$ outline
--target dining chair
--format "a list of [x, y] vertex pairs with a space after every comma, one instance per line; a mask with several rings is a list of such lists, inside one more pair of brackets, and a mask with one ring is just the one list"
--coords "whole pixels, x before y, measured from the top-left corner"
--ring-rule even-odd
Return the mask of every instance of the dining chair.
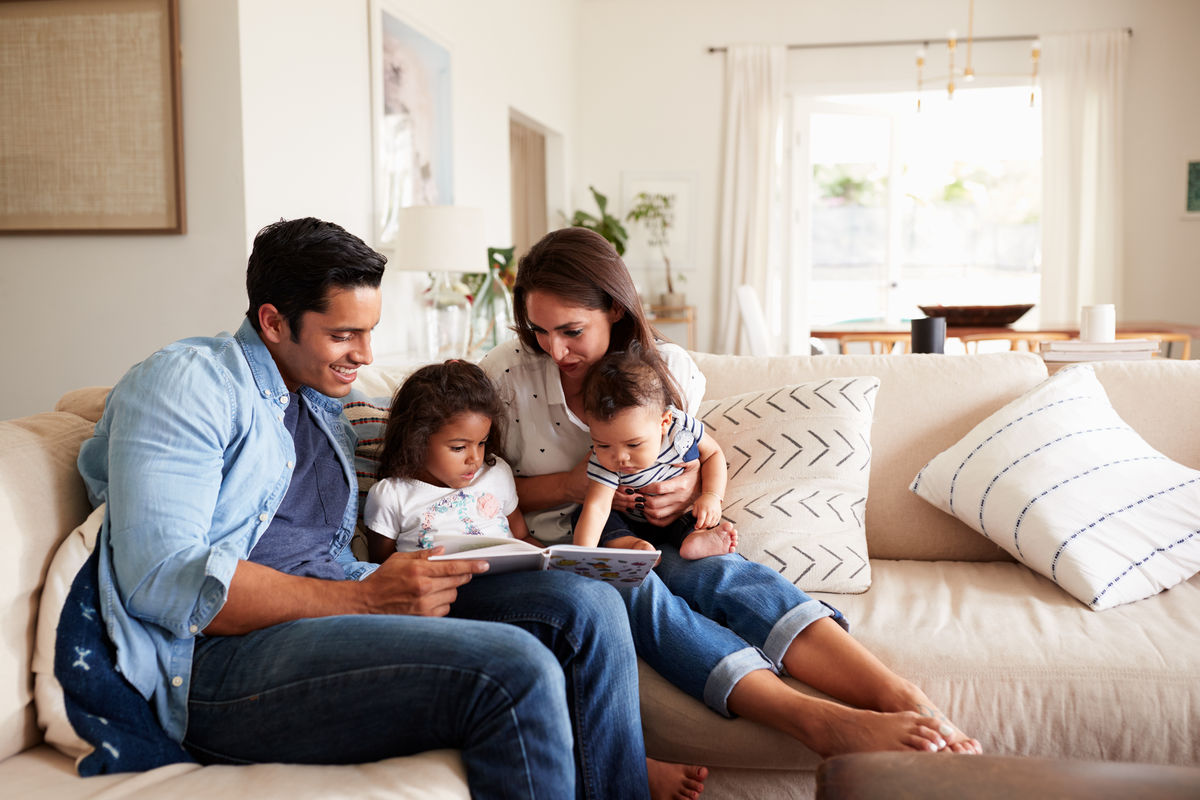
[[1070, 334], [1058, 332], [1016, 331], [993, 332], [962, 335], [958, 337], [963, 343], [967, 353], [974, 353], [979, 352], [980, 343], [992, 341], [1007, 343], [1006, 349], [1010, 351], [1018, 350], [1038, 353], [1039, 342], [1048, 341], [1067, 340], [1072, 338]]
[[1191, 345], [1191, 337], [1185, 333], [1181, 333], [1157, 331], [1123, 331], [1116, 334], [1117, 339], [1147, 339], [1158, 342], [1165, 346], [1164, 351], [1155, 355], [1171, 357], [1175, 344], [1179, 344], [1179, 359], [1184, 360], [1190, 359]]
[[847, 346], [857, 343], [865, 343], [869, 345], [871, 354], [911, 353], [911, 333], [895, 333], [880, 332], [876, 333], [849, 333], [839, 336], [839, 350], [843, 355], [852, 352]]

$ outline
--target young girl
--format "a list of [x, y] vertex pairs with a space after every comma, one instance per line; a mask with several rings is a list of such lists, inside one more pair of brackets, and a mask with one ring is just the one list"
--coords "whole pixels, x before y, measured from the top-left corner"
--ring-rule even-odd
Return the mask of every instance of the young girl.
[[[606, 354], [588, 372], [582, 385], [583, 405], [593, 443], [587, 471], [590, 482], [573, 533], [574, 544], [652, 550], [661, 541], [676, 546], [683, 558], [692, 560], [736, 551], [737, 530], [721, 519], [723, 496], [728, 478], [724, 452], [711, 436], [705, 436], [702, 422], [680, 410], [680, 393], [662, 358], [633, 344], [628, 350]], [[632, 492], [649, 484], [670, 479], [684, 471], [681, 463], [700, 459], [700, 493], [691, 510], [665, 528], [649, 524], [636, 505], [623, 514], [611, 510], [616, 491]]]
[[384, 561], [391, 552], [433, 548], [442, 534], [471, 534], [514, 537], [542, 546], [530, 537], [522, 514], [518, 509], [515, 482], [509, 466], [498, 456], [502, 434], [503, 406], [489, 377], [476, 365], [458, 360], [422, 367], [407, 378], [393, 396], [380, 459], [380, 480], [369, 490], [364, 510], [370, 556], [375, 561]]

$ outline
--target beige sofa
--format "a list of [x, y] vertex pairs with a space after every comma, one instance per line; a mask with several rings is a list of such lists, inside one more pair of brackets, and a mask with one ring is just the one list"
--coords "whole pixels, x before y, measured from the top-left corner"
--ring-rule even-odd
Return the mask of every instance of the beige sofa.
[[[712, 398], [825, 377], [879, 375], [872, 439], [873, 457], [866, 517], [873, 584], [863, 595], [820, 595], [846, 612], [854, 634], [901, 673], [919, 684], [993, 754], [1200, 766], [1200, 576], [1151, 598], [1101, 612], [1093, 612], [959, 522], [908, 492], [909, 481], [930, 458], [958, 440], [976, 423], [1047, 376], [1041, 360], [1028, 354], [953, 356], [827, 356], [771, 359], [696, 354]], [[444, 751], [351, 767], [204, 767], [177, 765], [145, 773], [78, 779], [71, 761], [44, 742], [37, 723], [30, 666], [40, 588], [57, 545], [89, 512], [74, 464], [76, 453], [102, 406], [103, 389], [86, 389], [65, 395], [55, 411], [0, 423], [1, 600], [5, 606], [0, 722], [0, 783], [10, 797], [183, 797], [243, 796], [423, 798], [469, 796], [456, 754]], [[705, 797], [811, 797], [817, 757], [803, 746], [744, 720], [724, 720], [643, 669], [643, 708], [648, 750], [657, 757], [708, 764], [712, 771]], [[1154, 446], [1181, 463], [1200, 469], [1200, 362], [1154, 361], [1097, 364], [1095, 369], [1119, 413]], [[363, 375], [366, 388], [391, 385], [396, 375]]]

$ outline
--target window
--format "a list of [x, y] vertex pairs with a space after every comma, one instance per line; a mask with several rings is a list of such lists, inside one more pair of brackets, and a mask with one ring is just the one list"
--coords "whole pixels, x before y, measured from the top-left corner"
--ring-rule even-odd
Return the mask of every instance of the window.
[[1028, 86], [961, 90], [950, 101], [943, 92], [924, 92], [919, 113], [915, 92], [797, 99], [793, 121], [793, 206], [792, 267], [806, 286], [793, 295], [807, 307], [808, 325], [867, 319], [900, 322], [922, 314], [917, 305], [1037, 303], [1040, 285], [1041, 103], [1030, 107]]

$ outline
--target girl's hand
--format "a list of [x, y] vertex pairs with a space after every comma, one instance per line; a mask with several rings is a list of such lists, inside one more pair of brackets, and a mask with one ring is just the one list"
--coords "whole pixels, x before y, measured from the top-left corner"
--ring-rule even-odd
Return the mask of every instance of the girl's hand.
[[702, 530], [716, 527], [721, 521], [722, 506], [720, 498], [713, 492], [702, 492], [693, 505], [693, 513], [696, 519], [695, 530]]
[[654, 525], [663, 526], [676, 520], [691, 507], [698, 494], [700, 462], [696, 460], [676, 465], [683, 468], [684, 472], [672, 479], [651, 484], [642, 488], [639, 494], [633, 496], [635, 506], [640, 502], [645, 518]]

